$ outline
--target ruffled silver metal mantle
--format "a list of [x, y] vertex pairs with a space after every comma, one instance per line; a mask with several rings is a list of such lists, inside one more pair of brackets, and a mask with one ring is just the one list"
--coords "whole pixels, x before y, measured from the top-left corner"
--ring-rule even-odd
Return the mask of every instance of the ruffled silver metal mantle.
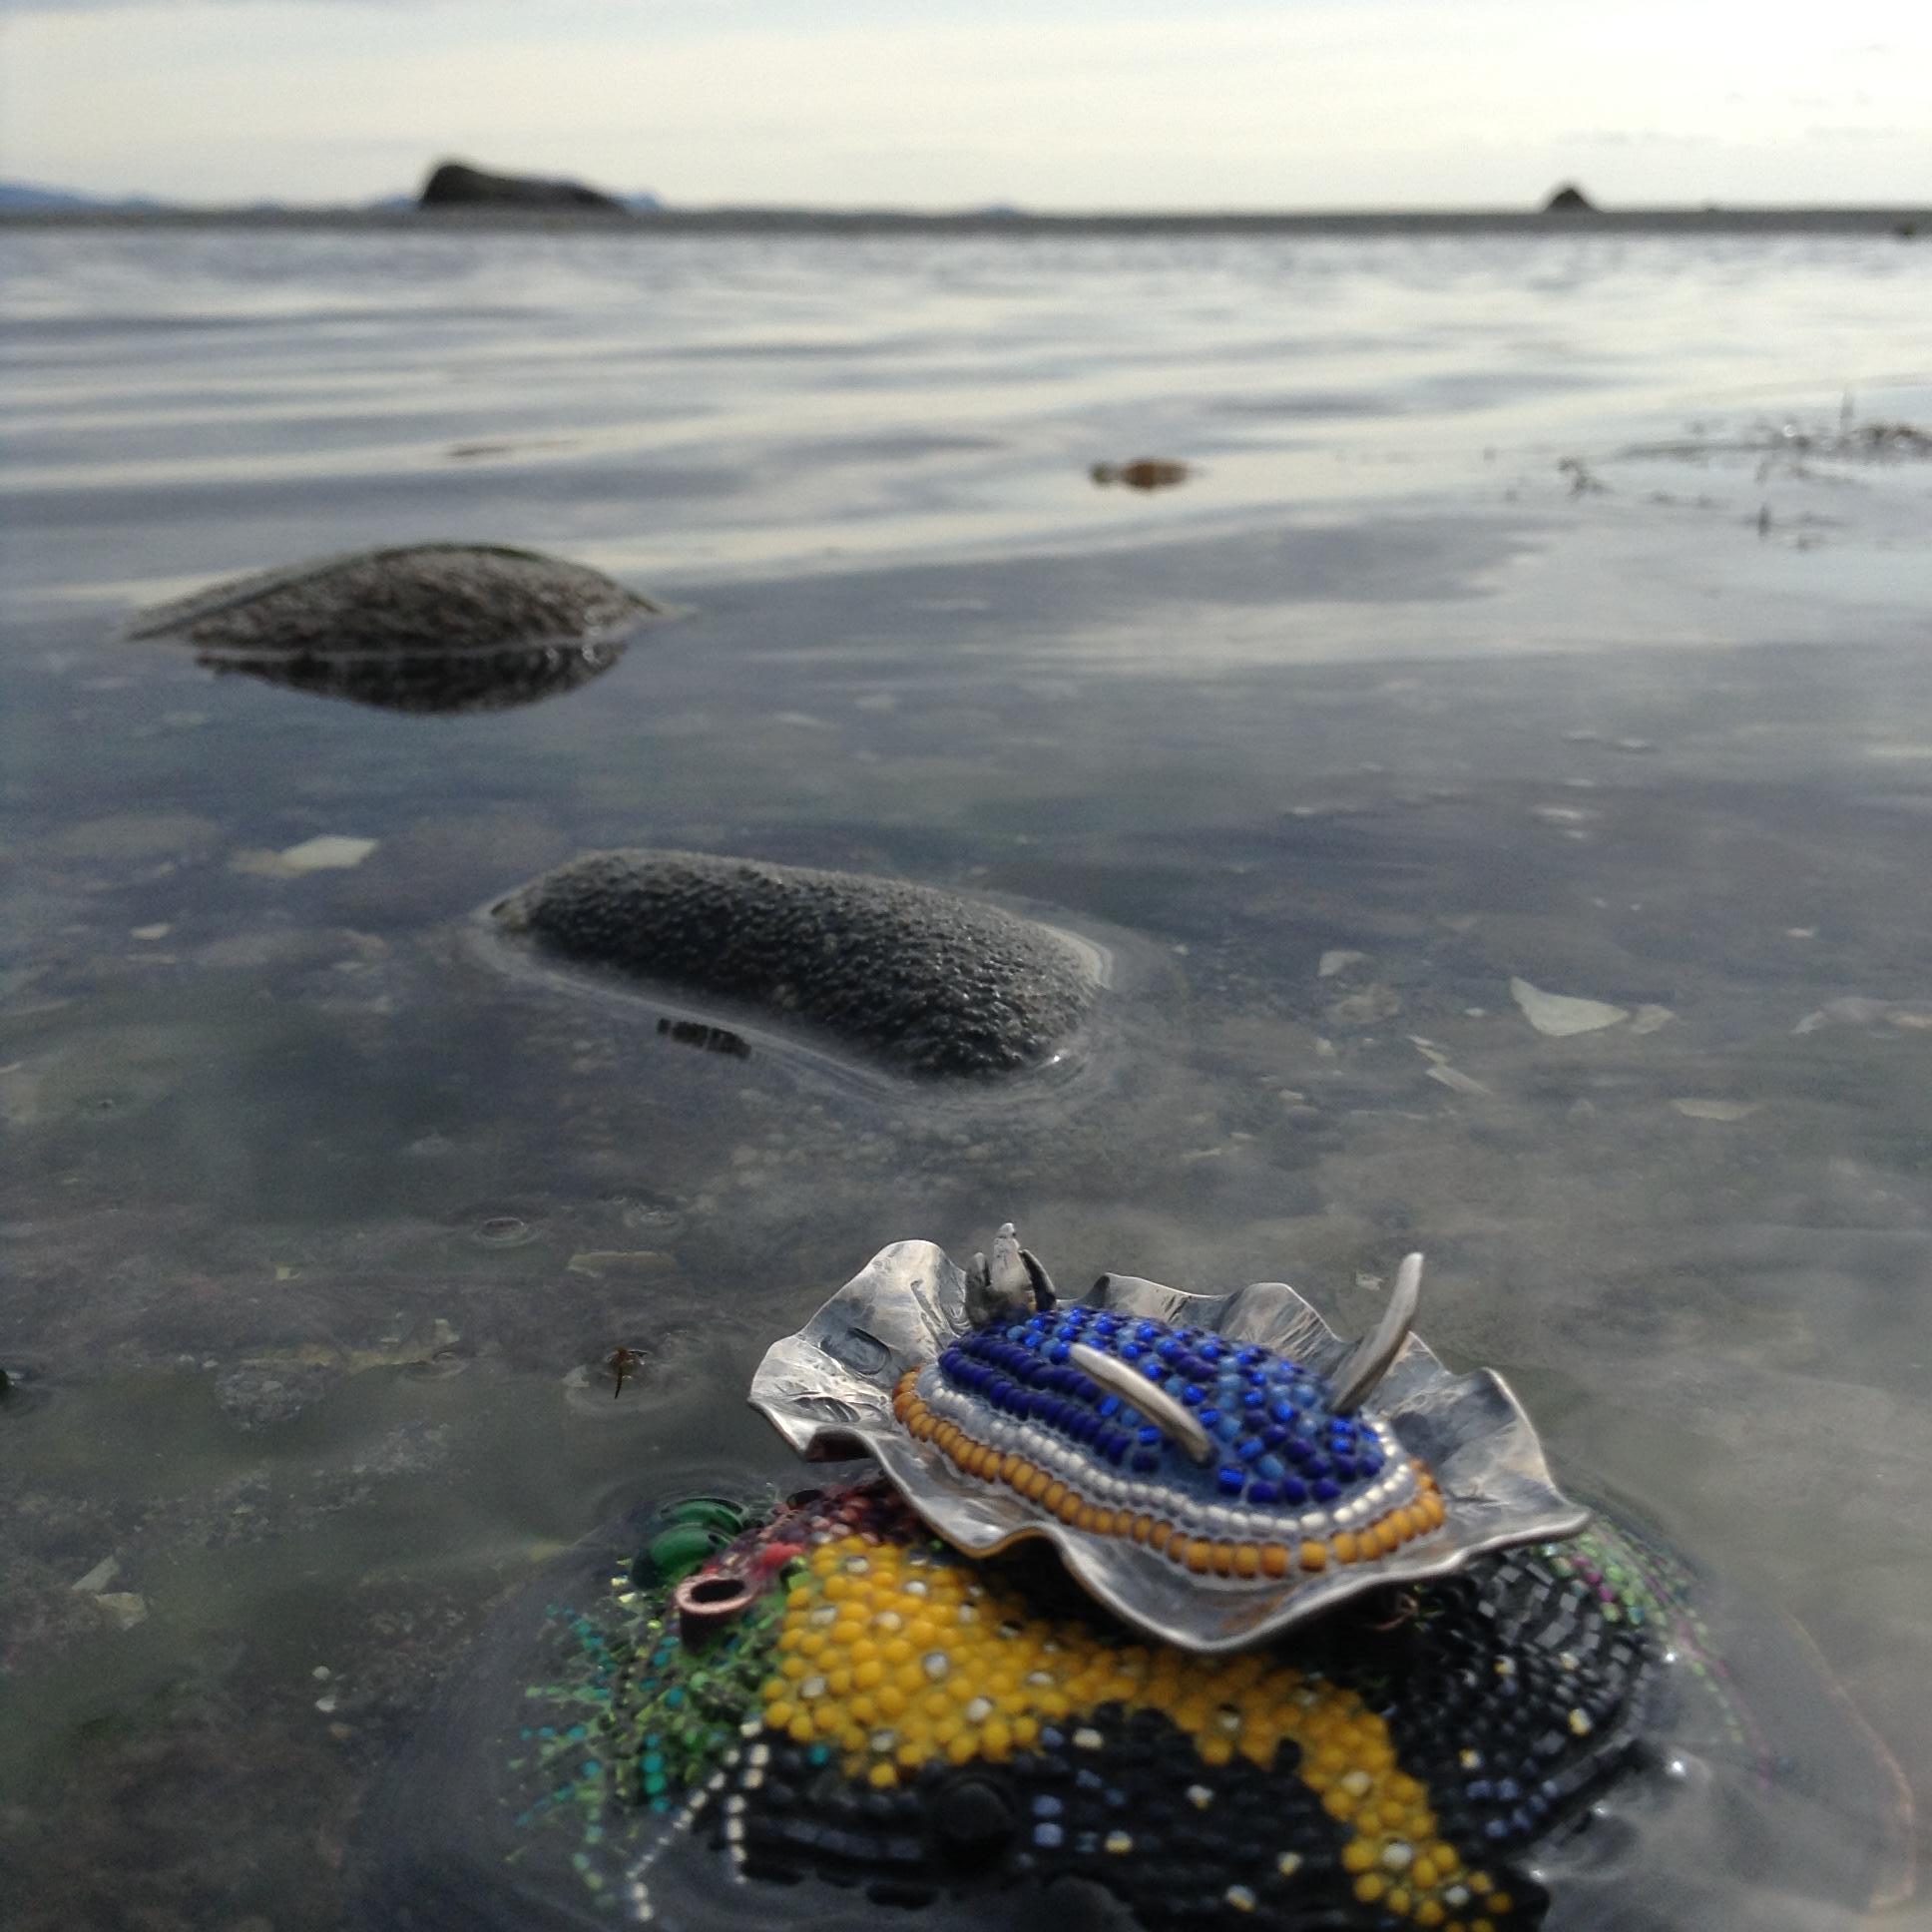
[[[1006, 1485], [964, 1478], [942, 1452], [901, 1429], [890, 1407], [894, 1384], [968, 1330], [966, 1273], [934, 1242], [907, 1239], [884, 1248], [798, 1332], [771, 1345], [753, 1379], [749, 1399], [801, 1456], [816, 1462], [871, 1455], [934, 1531], [969, 1556], [989, 1557], [1030, 1536], [1048, 1539], [1078, 1582], [1114, 1613], [1151, 1636], [1199, 1653], [1225, 1653], [1262, 1643], [1362, 1592], [1444, 1577], [1490, 1550], [1577, 1534], [1590, 1514], [1555, 1487], [1533, 1426], [1503, 1379], [1488, 1369], [1453, 1376], [1415, 1335], [1403, 1341], [1374, 1390], [1374, 1412], [1435, 1475], [1447, 1513], [1442, 1528], [1375, 1561], [1263, 1581], [1199, 1577], [1132, 1539], [1081, 1531], [1042, 1511]], [[1284, 1282], [1254, 1283], [1224, 1295], [1199, 1295], [1131, 1276], [1104, 1275], [1082, 1301], [1112, 1311], [1210, 1328], [1236, 1341], [1259, 1343], [1334, 1379], [1361, 1361], [1364, 1349], [1336, 1335], [1312, 1306]]]

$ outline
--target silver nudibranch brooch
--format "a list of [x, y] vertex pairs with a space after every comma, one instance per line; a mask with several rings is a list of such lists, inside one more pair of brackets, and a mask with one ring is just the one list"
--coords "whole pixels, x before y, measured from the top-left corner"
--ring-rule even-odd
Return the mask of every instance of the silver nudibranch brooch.
[[1131, 1626], [1196, 1653], [1223, 1653], [1259, 1643], [1366, 1590], [1443, 1577], [1490, 1550], [1574, 1535], [1589, 1517], [1555, 1487], [1531, 1422], [1500, 1375], [1485, 1369], [1454, 1376], [1410, 1330], [1421, 1289], [1422, 1255], [1402, 1261], [1380, 1325], [1351, 1345], [1286, 1283], [1261, 1281], [1222, 1295], [1195, 1294], [1142, 1278], [1105, 1273], [1080, 1300], [1064, 1301], [1009, 1222], [965, 1270], [934, 1243], [909, 1239], [885, 1247], [798, 1332], [770, 1346], [751, 1383], [750, 1400], [800, 1454], [815, 1461], [870, 1455], [931, 1529], [970, 1557], [988, 1557], [1027, 1537], [1046, 1538], [1079, 1584]]

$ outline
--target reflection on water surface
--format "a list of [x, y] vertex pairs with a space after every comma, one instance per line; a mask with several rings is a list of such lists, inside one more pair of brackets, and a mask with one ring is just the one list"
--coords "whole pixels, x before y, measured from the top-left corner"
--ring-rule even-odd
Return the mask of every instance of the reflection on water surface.
[[[1932, 1790], [1925, 1367], [1932, 1356], [1932, 984], [1923, 856], [1932, 785], [1924, 462], [1763, 458], [1765, 426], [1932, 422], [1932, 344], [1902, 249], [1865, 240], [763, 241], [180, 232], [16, 237], [5, 329], [16, 372], [4, 478], [8, 911], [0, 993], [7, 1398], [0, 1410], [0, 1854], [24, 1925], [337, 1926], [354, 1809], [494, 1601], [595, 1526], [659, 1495], [794, 1478], [741, 1394], [758, 1355], [887, 1238], [920, 1233], [966, 1248], [1013, 1214], [1041, 1250], [1205, 1288], [1287, 1275], [1345, 1329], [1369, 1326], [1399, 1253], [1429, 1249], [1434, 1345], [1509, 1373], [1567, 1477], [1628, 1496], [1757, 1617], [1798, 1619], [1921, 1796]], [[1132, 952], [1089, 1064], [941, 1106], [803, 1054], [666, 1051], [653, 1004], [505, 974], [469, 941], [473, 909], [581, 850], [640, 844], [733, 852], [993, 893], [1126, 938]], [[113, 640], [137, 603], [319, 551], [440, 538], [537, 544], [694, 607], [585, 687], [525, 709], [418, 718], [321, 705]], [[1095, 490], [1088, 467], [1145, 448], [1198, 466], [1181, 491]], [[1511, 982], [1617, 1016], [1553, 1033]], [[1835, 1749], [1853, 1721], [1822, 1700], [1792, 1720]]]

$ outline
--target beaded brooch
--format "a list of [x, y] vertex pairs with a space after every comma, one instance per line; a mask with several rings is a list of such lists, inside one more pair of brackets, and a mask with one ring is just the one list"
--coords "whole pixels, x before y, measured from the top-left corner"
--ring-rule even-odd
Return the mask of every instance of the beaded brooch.
[[1453, 1377], [1410, 1330], [1420, 1291], [1421, 1255], [1403, 1261], [1379, 1327], [1351, 1348], [1285, 1283], [1257, 1283], [1223, 1296], [1195, 1295], [1136, 1277], [1104, 1274], [1078, 1303], [1065, 1303], [1009, 1223], [965, 1271], [929, 1241], [886, 1247], [798, 1333], [771, 1346], [754, 1378], [749, 1399], [802, 1455], [817, 1461], [868, 1453], [930, 1527], [969, 1556], [986, 1557], [1030, 1536], [1050, 1541], [1081, 1586], [1131, 1625], [1190, 1650], [1215, 1654], [1257, 1644], [1365, 1589], [1445, 1576], [1488, 1550], [1575, 1535], [1588, 1517], [1552, 1484], [1534, 1429], [1505, 1383], [1488, 1369]]

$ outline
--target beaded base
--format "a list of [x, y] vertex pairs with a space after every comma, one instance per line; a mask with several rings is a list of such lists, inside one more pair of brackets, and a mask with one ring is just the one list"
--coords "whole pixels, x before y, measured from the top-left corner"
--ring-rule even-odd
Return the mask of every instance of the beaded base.
[[[680, 1641], [670, 1596], [614, 1577], [620, 1628], [560, 1609], [590, 1675], [532, 1692], [522, 1737], [538, 1795], [519, 1821], [583, 1834], [571, 1862], [621, 1919], [703, 1923], [674, 1916], [661, 1882], [666, 1848], [708, 1842], [744, 1878], [856, 1881], [878, 1902], [918, 1903], [1070, 1878], [1104, 1887], [1146, 1927], [1283, 1925], [1505, 1932], [1540, 1924], [1548, 1899], [1518, 1861], [1626, 1765], [1665, 1673], [1651, 1630], [1662, 1606], [1628, 1552], [1609, 1539], [1488, 1558], [1457, 1578], [1389, 1598], [1374, 1616], [1342, 1614], [1286, 1649], [1217, 1659], [1130, 1639], [1043, 1562], [975, 1566], [933, 1540], [892, 1491], [875, 1482], [803, 1500], [745, 1534], [707, 1567], [767, 1580], [766, 1594], [735, 1626], [696, 1648]], [[987, 1899], [984, 1923], [1007, 1923], [1008, 1904]], [[624, 1818], [659, 1827], [641, 1841]]]

